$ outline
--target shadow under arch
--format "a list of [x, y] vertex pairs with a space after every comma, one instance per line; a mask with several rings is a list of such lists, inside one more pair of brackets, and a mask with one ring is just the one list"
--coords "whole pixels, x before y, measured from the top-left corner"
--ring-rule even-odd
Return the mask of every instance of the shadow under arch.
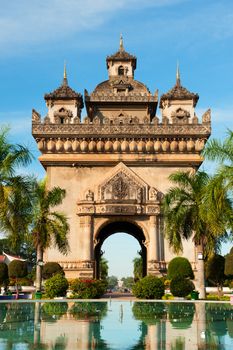
[[141, 227], [140, 227], [135, 223], [122, 219], [124, 220], [118, 221], [113, 221], [109, 222], [100, 228], [97, 234], [96, 238], [98, 243], [96, 245], [94, 249], [95, 269], [95, 278], [99, 279], [100, 275], [99, 264], [102, 253], [101, 248], [105, 240], [112, 235], [116, 233], [120, 233], [120, 232], [128, 234], [137, 239], [141, 248], [141, 254], [143, 261], [143, 276], [146, 276], [147, 272], [147, 249], [144, 244], [146, 238], [144, 233]]

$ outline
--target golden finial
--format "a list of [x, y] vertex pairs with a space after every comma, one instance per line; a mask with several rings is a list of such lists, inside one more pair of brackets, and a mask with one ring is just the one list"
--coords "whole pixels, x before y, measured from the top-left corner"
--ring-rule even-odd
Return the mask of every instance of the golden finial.
[[124, 50], [123, 41], [123, 37], [121, 33], [120, 36], [120, 51], [123, 51]]
[[64, 61], [64, 65], [63, 80], [63, 85], [67, 85], [67, 76], [66, 65], [66, 61]]
[[176, 78], [176, 85], [180, 85], [180, 74], [179, 63], [177, 60]]

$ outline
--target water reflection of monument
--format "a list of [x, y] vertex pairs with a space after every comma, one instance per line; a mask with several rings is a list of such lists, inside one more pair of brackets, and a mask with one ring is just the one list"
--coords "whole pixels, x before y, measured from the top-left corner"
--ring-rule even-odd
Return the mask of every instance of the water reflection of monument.
[[[41, 338], [42, 342], [51, 346], [55, 344], [58, 339], [61, 340], [59, 349], [61, 349], [62, 341], [64, 345], [64, 349], [80, 349], [84, 350], [105, 349], [109, 349], [101, 338], [101, 325], [100, 320], [107, 314], [107, 302], [82, 302], [82, 303], [47, 303], [43, 304], [41, 312]], [[66, 305], [66, 311], [64, 305], [64, 304]]]
[[126, 349], [131, 350], [137, 350], [141, 349], [150, 350], [178, 349], [183, 350], [205, 350], [213, 348], [219, 349], [224, 347], [233, 337], [233, 308], [228, 304], [191, 303], [135, 302], [132, 306], [128, 303], [115, 303], [111, 305], [106, 302], [76, 302], [70, 303], [57, 301], [57, 302], [16, 303], [0, 304], [0, 349], [16, 349], [18, 343], [21, 349], [24, 343], [24, 349], [74, 349], [91, 350], [121, 348], [119, 345], [123, 336], [128, 341]]

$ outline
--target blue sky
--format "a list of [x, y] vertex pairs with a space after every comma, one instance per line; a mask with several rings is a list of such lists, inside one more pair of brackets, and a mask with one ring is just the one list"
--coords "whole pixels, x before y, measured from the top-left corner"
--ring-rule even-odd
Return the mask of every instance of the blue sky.
[[[196, 114], [201, 115], [209, 106], [212, 110], [213, 137], [223, 138], [227, 128], [233, 127], [233, 2], [229, 0], [196, 1], [182, 0], [117, 0], [88, 0], [84, 1], [74, 0], [32, 0], [12, 0], [8, 2], [0, 0], [0, 48], [0, 94], [1, 98], [0, 111], [0, 123], [7, 123], [11, 125], [11, 138], [18, 142], [27, 144], [37, 158], [38, 154], [35, 143], [31, 135], [31, 109], [34, 108], [44, 115], [46, 111], [43, 95], [59, 86], [62, 79], [64, 59], [67, 63], [69, 85], [82, 94], [85, 87], [90, 92], [100, 82], [108, 78], [105, 61], [106, 56], [115, 52], [119, 45], [119, 34], [123, 34], [125, 50], [136, 55], [138, 60], [135, 78], [144, 82], [153, 93], [158, 88], [160, 94], [166, 92], [174, 85], [177, 59], [180, 64], [182, 84], [190, 90], [199, 93], [200, 97]], [[122, 246], [120, 238], [111, 245], [111, 240], [117, 239], [117, 235], [106, 240], [106, 256], [110, 259], [114, 245]], [[43, 171], [36, 159], [27, 171], [33, 171], [38, 177], [43, 177]], [[131, 243], [131, 237], [127, 249], [130, 262], [138, 249], [137, 242]], [[110, 272], [117, 273], [115, 268], [118, 264], [118, 272], [125, 269], [118, 263], [110, 263], [115, 266]], [[205, 169], [209, 169], [210, 165], [206, 162]], [[124, 266], [127, 262], [122, 259]]]

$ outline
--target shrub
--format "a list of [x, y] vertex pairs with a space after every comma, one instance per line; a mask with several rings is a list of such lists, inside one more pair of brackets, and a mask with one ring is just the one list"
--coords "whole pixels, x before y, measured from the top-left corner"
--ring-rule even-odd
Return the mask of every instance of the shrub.
[[8, 267], [8, 269], [9, 277], [15, 279], [22, 278], [26, 276], [28, 271], [27, 270], [27, 263], [24, 261], [16, 260], [12, 260], [14, 261], [11, 261]]
[[62, 268], [58, 263], [54, 262], [47, 262], [43, 267], [42, 271], [42, 275], [43, 279], [48, 279], [52, 277], [56, 274], [59, 273], [64, 275], [64, 272]]
[[106, 283], [100, 280], [93, 280], [91, 279], [87, 280], [75, 279], [70, 282], [70, 288], [73, 293], [73, 297], [82, 299], [86, 299], [99, 298], [105, 293], [106, 289]]
[[154, 276], [147, 276], [136, 282], [136, 283], [133, 287], [132, 291], [134, 295], [138, 298], [145, 299], [161, 299], [164, 294], [165, 289], [163, 281], [159, 278]]
[[178, 297], [185, 297], [192, 292], [195, 288], [195, 287], [192, 281], [189, 280], [191, 279], [180, 277], [176, 277], [172, 279], [170, 285], [170, 290], [173, 296]]
[[139, 302], [135, 302], [132, 309], [133, 315], [136, 320], [138, 320], [142, 321], [147, 324], [155, 324], [162, 319], [166, 319], [166, 310], [163, 303], [157, 303]]
[[45, 293], [47, 297], [52, 298], [57, 297], [61, 297], [66, 296], [66, 293], [69, 285], [67, 280], [64, 276], [60, 274], [57, 274], [52, 277], [46, 280], [45, 285]]
[[55, 302], [57, 303], [51, 302], [46, 302], [48, 303], [44, 303], [41, 308], [41, 314], [42, 320], [46, 321], [47, 322], [55, 322], [60, 319], [63, 315], [67, 313], [68, 307], [68, 306], [67, 302]]
[[193, 271], [190, 263], [189, 260], [183, 257], [176, 257], [169, 262], [168, 267], [168, 278], [171, 279], [172, 279], [178, 276], [180, 277], [193, 279], [194, 277]]
[[8, 283], [9, 279], [8, 272], [8, 268], [7, 264], [3, 262], [4, 263], [0, 263], [0, 285], [2, 285], [6, 286]]
[[107, 314], [108, 309], [107, 302], [85, 302], [79, 303], [81, 302], [75, 302], [69, 310], [70, 314], [76, 319], [80, 320], [80, 318], [83, 319], [87, 319], [92, 318], [97, 316], [99, 320], [106, 316]]

